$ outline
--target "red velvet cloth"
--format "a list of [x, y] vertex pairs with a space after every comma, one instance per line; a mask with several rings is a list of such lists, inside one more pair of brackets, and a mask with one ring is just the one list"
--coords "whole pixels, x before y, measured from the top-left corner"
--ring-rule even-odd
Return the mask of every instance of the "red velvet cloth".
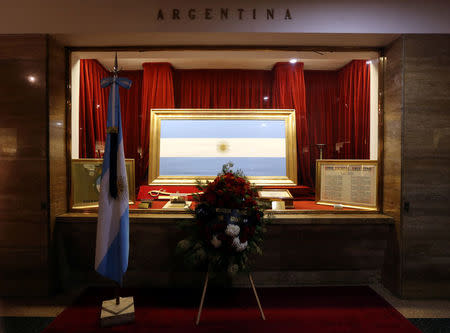
[[142, 185], [139, 190], [139, 192], [137, 198], [138, 200], [151, 199], [156, 199], [148, 193], [151, 191], [157, 191], [159, 190], [164, 192], [173, 193], [195, 193], [199, 191], [196, 186], [190, 186], [186, 185], [186, 186], [164, 185]]
[[174, 108], [175, 105], [174, 100], [173, 77], [173, 73], [171, 65], [168, 63], [143, 63], [143, 70], [142, 103], [142, 113], [141, 126], [140, 141], [142, 148], [142, 161], [136, 165], [136, 176], [138, 184], [147, 184], [148, 182], [147, 175], [149, 163], [149, 149], [150, 127], [150, 121], [151, 109], [158, 108]]
[[99, 147], [103, 145], [103, 152], [106, 138], [106, 120], [108, 103], [108, 99], [110, 87], [106, 88], [101, 88], [100, 84], [100, 80], [108, 76], [108, 72], [97, 60], [87, 59], [82, 59], [80, 62], [80, 88], [79, 111], [79, 158], [89, 158], [100, 157]]
[[[114, 293], [113, 289], [89, 289], [72, 305], [66, 308], [42, 333], [89, 333], [114, 332], [203, 333], [219, 332], [296, 333], [300, 332], [317, 333], [334, 333], [338, 332], [355, 333], [419, 333], [421, 332], [386, 301], [370, 288], [365, 286], [281, 288], [257, 288], [259, 296], [266, 318], [265, 322], [261, 318], [251, 288], [208, 288], [199, 326], [194, 323], [197, 313], [201, 291], [199, 282], [199, 288], [195, 289], [174, 288], [121, 290], [121, 296], [133, 296], [135, 304], [135, 321], [129, 324], [106, 328], [100, 328], [100, 314], [102, 301], [113, 298]], [[299, 255], [311, 255], [307, 251]]]
[[309, 134], [309, 139], [311, 147], [311, 176], [315, 181], [315, 165], [316, 161], [320, 156], [320, 151], [317, 144], [325, 144], [323, 151], [323, 159], [331, 159], [335, 158], [335, 147], [338, 123], [337, 118], [338, 86], [338, 71], [304, 71], [306, 99], [307, 114]]
[[[193, 193], [198, 192], [197, 186], [187, 185], [142, 185], [139, 190], [137, 200], [152, 199], [154, 198], [147, 192], [154, 190], [160, 190], [165, 192], [174, 193]], [[300, 198], [304, 199], [309, 198], [313, 198], [314, 194], [313, 190], [309, 187], [303, 186], [265, 186], [264, 189], [288, 189], [294, 198]]]
[[136, 164], [139, 162], [140, 158], [139, 150], [141, 149], [140, 144], [140, 124], [142, 116], [141, 106], [142, 94], [142, 80], [143, 72], [139, 70], [133, 71], [120, 71], [120, 77], [126, 77], [132, 81], [132, 85], [130, 89], [119, 89], [121, 106], [121, 114], [123, 133], [124, 149], [125, 157], [134, 159]]
[[303, 70], [303, 63], [278, 63], [273, 67], [274, 78], [272, 92], [273, 94], [272, 107], [276, 108], [295, 109], [296, 117], [297, 150], [298, 172], [298, 184], [310, 186], [314, 183], [311, 178], [309, 134], [305, 96], [305, 84]]
[[[182, 108], [271, 108], [270, 102], [272, 78], [270, 71], [258, 70], [177, 70], [175, 73], [175, 86], [176, 106]], [[268, 96], [268, 100], [263, 98]]]
[[365, 60], [354, 60], [338, 72], [338, 91], [339, 97], [337, 127], [337, 142], [344, 146], [337, 152], [337, 157], [341, 159], [369, 159], [370, 141], [370, 67]]

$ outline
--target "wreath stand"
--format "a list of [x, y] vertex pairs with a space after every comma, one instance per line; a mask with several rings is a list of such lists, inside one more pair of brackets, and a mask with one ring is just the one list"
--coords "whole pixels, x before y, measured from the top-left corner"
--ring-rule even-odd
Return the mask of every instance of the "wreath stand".
[[[209, 277], [209, 269], [206, 273], [206, 275], [203, 290], [201, 299], [197, 316], [196, 321], [196, 325], [199, 325], [200, 320], [202, 311], [207, 288]], [[256, 299], [257, 303], [261, 316], [262, 320], [265, 320], [265, 316], [258, 296], [253, 280], [251, 273], [249, 271], [248, 275], [251, 286]]]

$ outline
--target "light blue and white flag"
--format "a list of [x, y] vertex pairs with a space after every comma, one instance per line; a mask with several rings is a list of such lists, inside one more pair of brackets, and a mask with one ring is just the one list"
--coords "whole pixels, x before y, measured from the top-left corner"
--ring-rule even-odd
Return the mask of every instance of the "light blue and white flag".
[[199, 175], [214, 176], [221, 170], [223, 164], [231, 161], [237, 168], [242, 170], [248, 176], [286, 176], [286, 135], [285, 120], [268, 120], [236, 119], [222, 120], [218, 119], [206, 120], [162, 119], [160, 130], [160, 157], [159, 174], [166, 176], [188, 175], [193, 176]]
[[109, 97], [107, 123], [107, 136], [102, 170], [97, 229], [95, 264], [96, 271], [102, 275], [115, 281], [121, 285], [124, 274], [128, 268], [129, 246], [129, 202], [128, 183], [125, 162], [122, 131], [119, 86], [127, 89], [131, 87], [131, 81], [125, 78], [119, 78], [115, 74], [114, 77], [106, 78], [101, 80], [101, 88], [111, 87]]

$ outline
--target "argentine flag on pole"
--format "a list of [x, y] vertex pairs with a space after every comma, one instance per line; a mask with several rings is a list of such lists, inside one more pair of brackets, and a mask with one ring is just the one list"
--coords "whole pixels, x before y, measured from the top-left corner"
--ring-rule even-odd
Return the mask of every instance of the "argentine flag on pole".
[[109, 97], [107, 121], [107, 135], [101, 180], [97, 229], [95, 264], [96, 271], [102, 275], [117, 282], [121, 285], [123, 276], [127, 269], [129, 253], [129, 201], [128, 184], [125, 163], [122, 131], [119, 86], [127, 89], [131, 87], [131, 81], [125, 78], [118, 78], [116, 66], [114, 76], [101, 80], [101, 88], [111, 87]]

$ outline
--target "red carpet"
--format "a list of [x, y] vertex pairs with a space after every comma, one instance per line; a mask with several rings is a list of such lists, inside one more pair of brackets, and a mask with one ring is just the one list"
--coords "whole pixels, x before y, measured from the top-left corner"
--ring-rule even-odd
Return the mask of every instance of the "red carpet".
[[104, 289], [89, 289], [71, 306], [62, 313], [45, 329], [43, 333], [100, 332], [156, 332], [160, 333], [219, 332], [231, 332], [235, 333], [248, 332], [266, 333], [281, 332], [285, 333], [298, 332], [318, 333], [327, 332], [356, 332], [360, 333], [381, 332], [386, 333], [421, 332], [370, 288], [357, 286], [353, 287], [314, 287], [292, 288], [259, 288], [258, 291], [267, 320], [262, 322], [251, 289], [208, 289], [201, 321], [199, 326], [194, 325], [201, 289], [185, 289], [128, 290], [123, 292], [123, 296], [134, 295], [136, 323], [108, 328], [100, 328], [99, 324], [100, 306], [106, 295], [113, 295]]

